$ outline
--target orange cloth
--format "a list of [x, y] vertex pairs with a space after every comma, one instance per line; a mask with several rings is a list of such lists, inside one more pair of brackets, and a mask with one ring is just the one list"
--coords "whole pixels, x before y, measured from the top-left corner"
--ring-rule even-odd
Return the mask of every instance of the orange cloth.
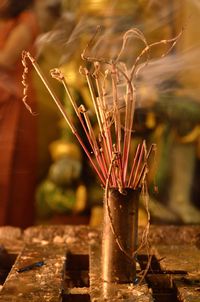
[[[34, 196], [35, 192], [37, 160], [36, 127], [36, 117], [31, 115], [22, 102], [22, 97], [23, 87], [21, 82], [22, 78], [23, 68], [20, 57], [12, 71], [6, 72], [0, 69], [0, 225], [10, 225], [22, 227], [26, 227], [32, 225], [34, 221]], [[3, 48], [12, 30], [19, 24], [24, 23], [30, 30], [32, 37], [31, 46], [25, 49], [33, 53], [33, 45], [38, 32], [37, 22], [34, 13], [27, 11], [22, 13], [14, 19], [8, 20], [0, 31], [0, 50]], [[36, 104], [33, 89], [29, 82], [29, 103], [35, 112], [36, 110]]]

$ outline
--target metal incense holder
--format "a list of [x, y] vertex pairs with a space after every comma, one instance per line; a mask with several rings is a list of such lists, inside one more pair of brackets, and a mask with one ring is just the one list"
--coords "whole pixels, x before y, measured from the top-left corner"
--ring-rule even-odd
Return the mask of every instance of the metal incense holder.
[[102, 242], [102, 277], [104, 282], [128, 283], [132, 283], [136, 281], [136, 257], [135, 252], [137, 248], [138, 226], [138, 207], [140, 190], [136, 190], [127, 188], [121, 193], [116, 188], [110, 188], [104, 199], [104, 218]]

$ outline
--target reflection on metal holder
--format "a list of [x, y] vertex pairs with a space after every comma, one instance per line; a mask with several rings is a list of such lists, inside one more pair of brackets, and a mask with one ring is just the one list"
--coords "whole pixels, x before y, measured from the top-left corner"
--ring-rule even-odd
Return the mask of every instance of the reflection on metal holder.
[[103, 227], [102, 250], [102, 277], [104, 282], [129, 283], [133, 283], [136, 279], [136, 264], [135, 257], [137, 246], [138, 220], [138, 207], [140, 190], [136, 190], [128, 188], [121, 193], [116, 189], [110, 188], [106, 197], [105, 195], [104, 206], [104, 222]]

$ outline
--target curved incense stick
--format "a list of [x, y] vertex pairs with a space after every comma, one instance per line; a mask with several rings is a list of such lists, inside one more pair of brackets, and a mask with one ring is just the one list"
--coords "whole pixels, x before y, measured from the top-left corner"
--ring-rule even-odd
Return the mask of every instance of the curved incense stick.
[[92, 166], [96, 172], [101, 181], [103, 185], [105, 185], [105, 181], [101, 174], [94, 163], [91, 157], [89, 152], [83, 142], [76, 129], [73, 124], [70, 120], [65, 111], [63, 106], [58, 98], [55, 93], [50, 86], [47, 79], [46, 78], [43, 74], [39, 66], [36, 62], [34, 58], [31, 56], [29, 52], [25, 52], [25, 50], [22, 55], [24, 60], [27, 58], [30, 60], [37, 73], [41, 79], [51, 96], [54, 101], [62, 114], [72, 132], [75, 135], [81, 146], [85, 152]]
[[[83, 104], [78, 107], [73, 97], [63, 74], [57, 69], [51, 70], [51, 75], [62, 83], [69, 100], [81, 124], [92, 151], [88, 150], [77, 130], [65, 111], [64, 107], [50, 86], [48, 82], [34, 58], [27, 52], [23, 52], [22, 56], [23, 58], [24, 72], [22, 77], [22, 81], [24, 88], [24, 96], [23, 100], [28, 110], [32, 110], [26, 102], [27, 92], [26, 75], [28, 71], [26, 61], [26, 57], [30, 60], [32, 64], [63, 116], [72, 132], [76, 137], [88, 157], [90, 162], [103, 185], [106, 186], [107, 179], [109, 178], [109, 186], [117, 188], [120, 192], [125, 188], [130, 188], [137, 189], [142, 183], [148, 172], [148, 161], [154, 146], [153, 144], [147, 153], [146, 141], [138, 145], [133, 156], [130, 155], [132, 146], [136, 93], [134, 81], [143, 68], [148, 64], [150, 57], [150, 51], [154, 46], [165, 45], [169, 46], [162, 56], [166, 56], [176, 44], [182, 33], [182, 31], [174, 38], [167, 40], [163, 40], [149, 44], [141, 31], [133, 27], [123, 35], [122, 45], [116, 58], [114, 59], [97, 58], [89, 53], [94, 44], [98, 30], [81, 54], [82, 59], [89, 62], [92, 72], [85, 67], [80, 67], [80, 72], [85, 78], [90, 94], [97, 122], [99, 132], [96, 136], [87, 110]], [[120, 61], [126, 48], [127, 40], [132, 38], [139, 39], [144, 44], [143, 48], [133, 62], [129, 69], [125, 62]], [[109, 168], [112, 162], [112, 168], [109, 173]], [[94, 158], [91, 157], [91, 152], [94, 154]], [[144, 62], [140, 63], [143, 58], [145, 58]], [[112, 161], [114, 155], [116, 161]]]

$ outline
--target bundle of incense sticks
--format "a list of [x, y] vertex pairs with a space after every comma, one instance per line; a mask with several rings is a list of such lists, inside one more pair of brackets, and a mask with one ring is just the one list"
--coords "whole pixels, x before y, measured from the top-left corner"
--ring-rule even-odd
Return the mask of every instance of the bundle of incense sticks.
[[[94, 132], [92, 124], [87, 110], [84, 105], [78, 106], [71, 93], [65, 77], [59, 69], [54, 69], [50, 71], [52, 77], [58, 80], [62, 83], [68, 98], [84, 131], [89, 147], [86, 147], [84, 140], [68, 116], [62, 103], [58, 98], [45, 77], [37, 63], [30, 53], [24, 51], [22, 55], [22, 62], [24, 69], [22, 84], [24, 85], [24, 102], [28, 109], [32, 110], [26, 102], [27, 94], [26, 76], [28, 71], [26, 59], [29, 59], [62, 114], [68, 125], [82, 147], [88, 158], [94, 170], [103, 186], [109, 185], [109, 187], [118, 188], [120, 192], [125, 188], [130, 188], [137, 189], [145, 180], [148, 170], [148, 161], [153, 150], [155, 150], [155, 145], [152, 144], [148, 151], [145, 140], [139, 144], [132, 155], [131, 147], [133, 139], [135, 103], [136, 103], [136, 90], [134, 81], [140, 72], [148, 63], [150, 57], [149, 52], [154, 46], [163, 44], [169, 46], [163, 55], [167, 55], [175, 45], [182, 32], [174, 38], [169, 40], [164, 40], [150, 44], [148, 44], [142, 32], [134, 28], [127, 31], [123, 36], [121, 49], [119, 51], [117, 58], [108, 60], [87, 55], [90, 51], [91, 44], [93, 43], [94, 36], [82, 53], [82, 59], [87, 62], [90, 62], [90, 71], [85, 67], [80, 67], [80, 73], [85, 77], [88, 87], [94, 109], [99, 131], [98, 137]], [[126, 65], [121, 59], [126, 47], [126, 43], [129, 38], [135, 38], [139, 39], [144, 43], [144, 47], [134, 61], [133, 65], [128, 69]]]

